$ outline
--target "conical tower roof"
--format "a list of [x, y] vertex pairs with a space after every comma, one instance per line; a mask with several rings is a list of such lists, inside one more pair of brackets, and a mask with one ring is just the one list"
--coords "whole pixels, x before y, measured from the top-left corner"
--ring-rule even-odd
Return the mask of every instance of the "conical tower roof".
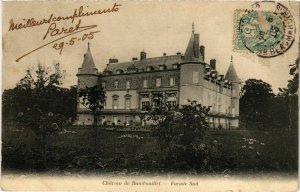
[[79, 69], [79, 73], [82, 74], [82, 73], [87, 74], [92, 74], [97, 73], [97, 69], [96, 69], [94, 61], [90, 50], [90, 46], [88, 42], [88, 48], [86, 53], [84, 54], [84, 58], [81, 68]]
[[233, 64], [233, 59], [231, 55], [231, 62], [229, 67], [225, 76], [225, 80], [226, 79], [230, 81], [238, 81], [240, 80], [237, 74]]
[[203, 62], [203, 60], [201, 56], [200, 57], [199, 42], [199, 34], [195, 34], [194, 31], [194, 25], [193, 23], [193, 27], [191, 36], [187, 47], [184, 56], [184, 60], [189, 61], [194, 61]]
[[88, 42], [88, 47], [87, 51], [84, 55], [84, 61], [83, 59], [82, 69], [87, 68], [93, 68], [91, 69], [95, 68], [94, 60], [93, 59], [90, 49], [89, 43]]

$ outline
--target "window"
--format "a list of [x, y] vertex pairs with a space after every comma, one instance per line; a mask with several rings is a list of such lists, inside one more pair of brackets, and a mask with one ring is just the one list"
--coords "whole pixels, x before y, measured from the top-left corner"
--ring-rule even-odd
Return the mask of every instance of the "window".
[[118, 81], [114, 81], [114, 87], [115, 89], [119, 88], [119, 82]]
[[148, 110], [150, 106], [150, 102], [148, 101], [142, 101], [141, 105], [142, 103], [142, 111], [147, 111]]
[[165, 65], [159, 65], [159, 70], [163, 70], [167, 67]]
[[126, 89], [130, 89], [130, 81], [126, 81]]
[[178, 67], [178, 65], [177, 64], [173, 64], [172, 67], [173, 69], [177, 69]]
[[117, 116], [113, 116], [113, 122], [116, 126], [118, 123], [118, 117]]
[[144, 99], [149, 99], [149, 94], [141, 94], [141, 98]]
[[131, 108], [130, 104], [131, 106], [131, 98], [125, 98], [125, 109], [130, 109]]
[[148, 87], [148, 81], [149, 80], [145, 79], [143, 81], [143, 87], [146, 88]]
[[106, 87], [106, 82], [102, 82], [102, 88], [105, 89]]
[[175, 84], [175, 78], [174, 77], [170, 77], [170, 86], [174, 86]]
[[106, 109], [106, 98], [103, 104], [103, 109]]
[[160, 87], [161, 85], [161, 78], [157, 78], [156, 81], [156, 87]]
[[130, 125], [129, 120], [129, 116], [125, 116], [125, 122], [126, 126]]
[[113, 109], [118, 109], [118, 99], [119, 98], [115, 97], [113, 99]]
[[176, 106], [176, 101], [167, 101], [167, 104], [170, 109], [170, 110], [174, 110]]
[[193, 83], [199, 83], [198, 72], [193, 72]]
[[169, 97], [167, 98], [172, 97], [176, 97], [176, 93], [166, 93], [166, 97]]
[[152, 71], [153, 69], [153, 67], [151, 66], [147, 66], [146, 69], [146, 71]]
[[101, 124], [104, 125], [104, 123], [106, 120], [105, 121], [105, 116], [102, 116], [101, 120]]

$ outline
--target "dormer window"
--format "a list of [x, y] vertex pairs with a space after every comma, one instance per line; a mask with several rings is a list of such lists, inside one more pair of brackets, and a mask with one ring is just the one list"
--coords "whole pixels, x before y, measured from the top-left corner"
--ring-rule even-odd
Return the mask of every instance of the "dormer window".
[[146, 71], [152, 71], [153, 69], [153, 67], [151, 66], [147, 66], [146, 69]]
[[172, 69], [178, 69], [178, 67], [179, 69], [178, 64], [173, 64], [172, 67]]
[[108, 70], [106, 70], [102, 73], [105, 75], [109, 75], [112, 74], [112, 71]]
[[124, 71], [121, 69], [119, 69], [115, 72], [118, 74], [122, 74]]
[[159, 70], [165, 70], [166, 69], [166, 65], [159, 65]]
[[133, 63], [132, 66], [128, 67], [127, 70], [129, 73], [134, 73], [138, 71], [138, 68], [135, 67]]
[[117, 89], [119, 88], [119, 82], [118, 81], [114, 81], [114, 88]]

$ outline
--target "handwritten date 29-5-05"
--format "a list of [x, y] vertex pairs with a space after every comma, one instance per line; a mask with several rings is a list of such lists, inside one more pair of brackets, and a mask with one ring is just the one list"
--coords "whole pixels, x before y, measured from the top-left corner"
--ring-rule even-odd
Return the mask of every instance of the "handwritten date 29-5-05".
[[87, 39], [92, 39], [94, 38], [94, 34], [99, 32], [101, 31], [94, 31], [92, 32], [83, 34], [82, 37], [76, 38], [78, 37], [74, 37], [68, 40], [70, 41], [66, 42], [63, 41], [59, 43], [54, 43], [52, 47], [57, 50], [59, 50], [59, 54], [61, 55], [61, 53], [64, 47], [64, 45], [68, 45], [70, 46], [74, 45], [76, 41], [83, 41]]

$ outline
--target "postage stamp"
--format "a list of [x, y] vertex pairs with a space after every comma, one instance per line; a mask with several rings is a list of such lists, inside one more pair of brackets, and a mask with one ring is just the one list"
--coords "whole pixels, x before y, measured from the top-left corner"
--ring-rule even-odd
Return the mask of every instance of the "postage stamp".
[[[289, 10], [283, 5], [279, 3], [269, 2], [262, 2], [253, 4], [253, 9], [249, 10], [248, 9], [235, 11], [235, 24], [234, 49], [243, 51], [247, 50], [255, 54], [260, 57], [274, 57], [282, 54], [290, 48], [294, 41], [296, 30], [295, 23], [293, 18]], [[261, 5], [264, 4], [268, 4], [268, 9], [264, 10]], [[274, 10], [270, 10], [270, 5], [273, 6]]]

